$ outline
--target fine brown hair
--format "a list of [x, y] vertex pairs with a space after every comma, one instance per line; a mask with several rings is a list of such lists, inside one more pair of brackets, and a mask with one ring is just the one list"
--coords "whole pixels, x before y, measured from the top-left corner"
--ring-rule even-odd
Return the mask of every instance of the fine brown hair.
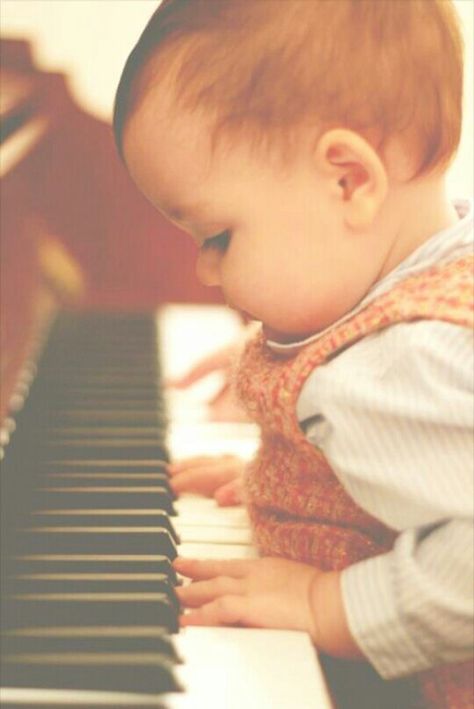
[[458, 18], [451, 0], [165, 0], [155, 11], [125, 64], [116, 95], [113, 123], [117, 147], [121, 155], [124, 125], [152, 86], [158, 84], [179, 58], [173, 84], [177, 105], [188, 111], [205, 110], [213, 117], [213, 142], [222, 136], [244, 139], [258, 146], [279, 144], [287, 147], [303, 125], [321, 128], [342, 127], [367, 135], [381, 153], [388, 138], [401, 134], [418, 163], [417, 176], [450, 162], [460, 141], [462, 109], [463, 45]]

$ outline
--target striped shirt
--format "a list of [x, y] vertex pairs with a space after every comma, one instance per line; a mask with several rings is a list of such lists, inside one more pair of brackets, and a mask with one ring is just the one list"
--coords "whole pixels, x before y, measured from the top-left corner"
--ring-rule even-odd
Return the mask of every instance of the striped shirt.
[[[391, 552], [354, 564], [342, 573], [342, 593], [349, 626], [358, 645], [383, 678], [392, 678], [473, 656], [473, 595], [474, 573], [473, 504], [474, 352], [472, 334], [468, 329], [438, 320], [396, 324], [360, 341], [311, 373], [304, 385], [297, 404], [297, 416], [309, 441], [322, 450], [344, 487], [362, 508], [400, 533]], [[438, 263], [448, 262], [473, 251], [473, 211], [468, 202], [457, 202], [459, 222], [433, 236], [379, 282], [345, 319], [405, 278]], [[319, 337], [321, 333], [300, 343], [288, 345], [267, 342], [273, 350], [290, 352]]]

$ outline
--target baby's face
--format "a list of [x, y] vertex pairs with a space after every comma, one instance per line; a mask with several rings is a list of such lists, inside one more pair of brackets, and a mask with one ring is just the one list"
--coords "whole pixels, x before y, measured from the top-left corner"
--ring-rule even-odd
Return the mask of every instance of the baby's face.
[[124, 150], [127, 166], [138, 187], [157, 208], [192, 237], [197, 247], [197, 275], [204, 284], [221, 287], [228, 305], [263, 323], [266, 337], [282, 342], [290, 342], [325, 328], [351, 309], [369, 289], [368, 275], [358, 264], [370, 259], [356, 239], [346, 233], [343, 216], [328, 180], [315, 169], [310, 155], [302, 154], [286, 170], [251, 154], [243, 143], [229, 149], [219, 146], [212, 154], [209, 141], [210, 128], [204, 117], [165, 110], [155, 91], [150, 93], [129, 120], [124, 134]]

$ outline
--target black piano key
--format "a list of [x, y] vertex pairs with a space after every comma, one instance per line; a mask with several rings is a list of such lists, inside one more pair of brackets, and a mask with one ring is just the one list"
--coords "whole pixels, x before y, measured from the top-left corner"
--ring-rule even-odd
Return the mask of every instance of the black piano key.
[[83, 373], [75, 371], [63, 372], [62, 370], [58, 370], [52, 381], [56, 382], [60, 387], [69, 384], [76, 386], [83, 384], [89, 386], [97, 384], [99, 386], [109, 385], [114, 386], [128, 386], [134, 384], [141, 387], [150, 384], [150, 375], [146, 373], [125, 371], [116, 373], [104, 371], [103, 373], [98, 373], [94, 371], [90, 373]]
[[173, 633], [178, 631], [179, 625], [176, 605], [168, 595], [154, 592], [140, 593], [129, 592], [119, 593], [52, 593], [7, 595], [3, 592], [1, 601], [2, 623], [4, 630], [33, 626], [40, 619], [41, 625], [48, 626], [81, 625], [85, 626], [98, 625], [119, 625], [124, 622], [135, 625], [161, 626]]
[[163, 411], [164, 404], [155, 390], [148, 385], [134, 382], [127, 383], [126, 381], [106, 384], [101, 386], [95, 381], [89, 382], [89, 378], [84, 376], [82, 381], [78, 378], [72, 382], [59, 382], [53, 377], [49, 386], [55, 386], [54, 394], [49, 400], [58, 406], [85, 406], [88, 401], [97, 400], [102, 407], [106, 408], [114, 405], [116, 401], [123, 400], [124, 403], [135, 401], [141, 402], [143, 407]]
[[166, 486], [169, 482], [169, 477], [167, 473], [162, 470], [160, 471], [144, 472], [136, 469], [132, 472], [127, 472], [119, 470], [111, 470], [81, 471], [77, 469], [75, 470], [56, 472], [48, 472], [41, 471], [42, 479], [50, 482], [55, 481], [64, 485], [70, 484], [74, 486], [92, 481], [96, 484], [105, 485], [109, 484], [117, 486], [123, 485], [128, 486], [132, 484], [136, 487], [140, 485], [155, 485]]
[[112, 365], [118, 365], [123, 361], [128, 367], [135, 365], [134, 369], [140, 371], [141, 366], [147, 366], [159, 372], [156, 360], [150, 351], [150, 342], [143, 344], [143, 350], [138, 349], [125, 340], [105, 341], [101, 343], [99, 347], [89, 347], [79, 339], [72, 343], [80, 347], [83, 351], [79, 352], [72, 347], [66, 348], [66, 342], [62, 343], [57, 347], [48, 349], [47, 357], [42, 360], [42, 364], [52, 368], [59, 362], [64, 369], [73, 366], [80, 368], [95, 364], [100, 367], [106, 367], [109, 360]]
[[62, 488], [71, 488], [86, 487], [90, 485], [97, 486], [104, 488], [138, 488], [142, 487], [147, 489], [151, 486], [157, 486], [164, 489], [168, 497], [173, 501], [177, 497], [171, 486], [168, 474], [163, 472], [154, 473], [94, 472], [82, 473], [76, 472], [51, 473], [38, 476], [35, 483], [43, 487], [59, 485]]
[[60, 315], [59, 320], [61, 328], [61, 335], [60, 342], [63, 342], [63, 334], [70, 332], [74, 333], [84, 331], [88, 335], [95, 327], [97, 330], [97, 336], [106, 338], [109, 332], [114, 334], [123, 330], [128, 333], [144, 333], [153, 332], [154, 323], [149, 313], [141, 311], [132, 313], [124, 312], [95, 311], [87, 314], [86, 318], [81, 313], [69, 313]]
[[[54, 700], [51, 699], [51, 690], [47, 691], [47, 696], [39, 697], [37, 691], [33, 690], [34, 698], [24, 697], [20, 700], [10, 701], [2, 701], [1, 709], [21, 709], [26, 707], [26, 709], [73, 709], [103, 709], [107, 706], [111, 706], [110, 701], [108, 704], [98, 700], [98, 703], [90, 701], [90, 693], [86, 691], [75, 690], [74, 695], [74, 703], [72, 706], [69, 700], [65, 703], [59, 701], [57, 693], [54, 696]], [[162, 695], [134, 695], [130, 696], [127, 692], [128, 701], [124, 702], [121, 696], [115, 693], [114, 695], [106, 694], [106, 698], [112, 696], [113, 701], [115, 697], [120, 696], [120, 703], [113, 705], [114, 709], [169, 709], [169, 704]], [[20, 689], [18, 691], [23, 695], [32, 690]]]
[[65, 426], [61, 427], [57, 426], [49, 427], [46, 432], [49, 441], [65, 439], [74, 440], [86, 438], [105, 438], [124, 437], [128, 438], [133, 437], [139, 439], [160, 439], [163, 435], [163, 426], [146, 426], [140, 427], [118, 426], [113, 426], [97, 424], [95, 427], [88, 426]]
[[82, 362], [73, 359], [58, 364], [53, 361], [42, 361], [40, 369], [41, 373], [40, 386], [53, 381], [58, 383], [58, 389], [77, 388], [83, 383], [96, 386], [100, 389], [122, 386], [130, 389], [132, 385], [136, 385], [139, 390], [155, 390], [159, 394], [160, 389], [159, 374], [154, 362], [144, 359], [135, 360], [133, 355], [128, 356], [124, 354], [123, 358], [115, 359], [109, 357], [108, 361], [104, 361], [104, 356], [97, 356]]
[[105, 460], [101, 466], [99, 460], [97, 466], [92, 466], [82, 465], [82, 461], [74, 461], [75, 465], [62, 465], [60, 461], [52, 461], [39, 470], [44, 479], [71, 481], [75, 479], [80, 481], [103, 480], [105, 485], [108, 481], [116, 480], [118, 485], [122, 481], [129, 481], [139, 485], [138, 481], [147, 481], [149, 485], [155, 483], [159, 485], [169, 482], [169, 475], [164, 465], [160, 469], [157, 465], [141, 466], [141, 461], [131, 463], [129, 471], [126, 466], [120, 468], [111, 464], [109, 460]]
[[62, 343], [58, 343], [57, 347], [53, 349], [49, 349], [46, 356], [42, 359], [42, 365], [53, 368], [64, 365], [65, 356], [67, 364], [78, 366], [84, 366], [90, 363], [102, 363], [105, 367], [110, 360], [111, 363], [126, 362], [127, 364], [139, 366], [148, 364], [158, 370], [155, 354], [152, 350], [150, 353], [149, 343], [145, 343], [142, 349], [133, 346], [127, 341], [120, 343], [119, 349], [115, 346], [113, 348], [101, 346], [97, 348], [93, 348], [82, 346], [82, 351], [78, 352], [77, 349], [61, 347]]
[[42, 369], [41, 385], [46, 386], [54, 383], [55, 389], [53, 394], [54, 398], [64, 392], [71, 390], [80, 390], [87, 389], [91, 391], [96, 388], [100, 391], [113, 390], [122, 390], [132, 392], [134, 387], [138, 391], [143, 391], [148, 394], [156, 390], [155, 399], [158, 400], [158, 386], [154, 370], [135, 370], [129, 378], [130, 368], [122, 365], [101, 367], [93, 364], [89, 367], [62, 367], [58, 369], [49, 371]]
[[84, 510], [34, 511], [32, 518], [35, 524], [54, 526], [68, 526], [75, 527], [87, 525], [93, 527], [155, 527], [167, 530], [175, 544], [179, 544], [179, 537], [168, 515], [162, 511], [149, 509], [143, 510], [139, 514], [137, 510], [102, 510], [90, 508]]
[[89, 424], [99, 423], [102, 425], [125, 425], [131, 427], [141, 427], [144, 425], [162, 425], [163, 421], [156, 409], [152, 410], [149, 408], [129, 408], [125, 411], [110, 408], [102, 408], [99, 411], [91, 407], [84, 407], [72, 409], [59, 407], [51, 411], [47, 412], [48, 421], [51, 425], [68, 423], [72, 425], [82, 422]]
[[163, 528], [149, 527], [67, 527], [45, 527], [33, 527], [29, 530], [18, 530], [17, 534], [16, 547], [19, 553], [26, 553], [77, 554], [89, 552], [93, 549], [96, 554], [162, 554], [173, 560], [177, 555], [176, 545], [169, 532]]
[[102, 338], [98, 346], [91, 345], [83, 340], [80, 333], [75, 333], [69, 342], [64, 337], [62, 342], [56, 342], [50, 338], [47, 352], [41, 363], [44, 366], [53, 367], [59, 363], [65, 367], [76, 365], [81, 366], [86, 366], [90, 363], [94, 363], [106, 365], [109, 357], [111, 364], [118, 364], [123, 361], [128, 365], [136, 364], [135, 368], [139, 371], [139, 365], [153, 367], [155, 371], [159, 370], [159, 366], [153, 351], [153, 342], [146, 341], [131, 343], [129, 339], [121, 337]]
[[[18, 630], [32, 625], [42, 634], [2, 645], [3, 653], [24, 656], [9, 664], [24, 678], [11, 684], [60, 689], [61, 683], [47, 679], [58, 673], [56, 653], [64, 664], [59, 671], [65, 688], [90, 690], [105, 685], [109, 691], [134, 691], [128, 672], [145, 691], [146, 677], [136, 679], [161, 652], [173, 658], [173, 654], [156, 641], [144, 636], [142, 630], [164, 626], [168, 632], [177, 632], [179, 605], [172, 586], [178, 581], [170, 562], [176, 554], [176, 534], [167, 515], [175, 514], [166, 467], [168, 457], [163, 437], [167, 423], [159, 387], [159, 369], [150, 343], [157, 337], [150, 317], [61, 316], [49, 340], [29, 397], [29, 406], [20, 411], [17, 422], [28, 433], [18, 436], [14, 464], [2, 480], [2, 491], [14, 492], [12, 500], [22, 502], [15, 515], [2, 505], [7, 524], [2, 524], [2, 626]], [[130, 661], [138, 663], [139, 671], [130, 670]], [[52, 636], [43, 635], [46, 629], [59, 632]], [[95, 625], [101, 628], [99, 635], [90, 632]], [[98, 682], [88, 668], [92, 661]], [[67, 472], [80, 473], [76, 478], [68, 477]], [[103, 635], [113, 628], [116, 635]], [[60, 628], [70, 628], [61, 637]], [[37, 681], [32, 682], [32, 673], [37, 672]], [[123, 622], [128, 624], [120, 635]]]
[[[58, 400], [54, 411], [63, 411], [71, 416], [78, 412], [83, 415], [84, 419], [83, 425], [86, 425], [92, 421], [88, 414], [97, 416], [97, 421], [101, 421], [100, 416], [104, 417], [108, 417], [110, 412], [122, 412], [122, 415], [127, 417], [131, 427], [133, 427], [133, 420], [136, 414], [148, 414], [148, 416], [153, 417], [149, 425], [156, 428], [162, 426], [165, 421], [165, 412], [156, 405], [144, 400], [136, 398], [125, 398], [117, 396], [108, 400], [100, 399], [94, 400], [76, 399], [73, 403], [63, 399]], [[122, 426], [127, 426], [127, 418], [121, 419]], [[108, 424], [105, 418], [104, 426], [111, 425], [112, 427], [115, 423]], [[61, 427], [61, 419], [54, 424]], [[49, 426], [51, 422], [49, 420], [45, 420], [46, 425]]]
[[166, 448], [153, 439], [145, 439], [138, 441], [134, 437], [118, 439], [108, 438], [86, 439], [79, 441], [72, 439], [65, 439], [45, 444], [41, 452], [46, 460], [53, 460], [58, 458], [73, 457], [78, 459], [85, 458], [111, 458], [132, 457], [138, 460], [156, 457], [166, 460], [167, 456]]
[[122, 472], [126, 473], [143, 472], [165, 472], [167, 475], [167, 462], [157, 459], [142, 460], [124, 459], [117, 460], [87, 459], [76, 460], [72, 459], [62, 459], [50, 462], [44, 466], [44, 472], [65, 472], [74, 470], [80, 472]]
[[8, 654], [3, 658], [2, 681], [5, 686], [79, 690], [85, 688], [98, 691], [144, 693], [158, 694], [183, 690], [173, 672], [173, 664], [168, 657], [155, 653], [67, 653], [40, 653]]
[[95, 346], [83, 338], [80, 333], [74, 333], [73, 337], [68, 340], [66, 336], [61, 335], [62, 341], [54, 338], [49, 338], [48, 343], [49, 347], [42, 363], [55, 365], [58, 361], [62, 363], [70, 357], [72, 362], [103, 360], [108, 354], [115, 362], [122, 356], [137, 362], [151, 362], [159, 368], [158, 363], [153, 355], [153, 344], [148, 337], [137, 339], [133, 341], [128, 337], [116, 336], [109, 338], [104, 338]]
[[91, 626], [85, 628], [70, 626], [56, 628], [33, 627], [2, 634], [0, 640], [2, 654], [31, 653], [44, 652], [48, 653], [63, 652], [149, 652], [162, 654], [174, 662], [182, 661], [178, 655], [175, 647], [165, 628], [159, 627], [151, 628], [152, 632], [144, 633], [149, 629], [138, 626], [116, 626], [112, 628], [105, 626]]
[[125, 508], [144, 509], [152, 508], [164, 511], [171, 515], [176, 514], [170, 494], [166, 488], [158, 485], [142, 486], [100, 486], [90, 485], [73, 487], [61, 486], [50, 486], [38, 489], [36, 493], [37, 505], [40, 509], [66, 509], [88, 508], [121, 509]]
[[179, 609], [179, 605], [172, 586], [165, 575], [160, 578], [143, 579], [133, 574], [123, 575], [119, 578], [105, 578], [102, 574], [96, 579], [83, 575], [81, 579], [77, 573], [71, 578], [64, 574], [45, 575], [41, 574], [41, 578], [31, 574], [26, 577], [22, 576], [11, 577], [5, 580], [5, 587], [9, 588], [12, 593], [28, 594], [35, 593], [72, 593], [76, 592], [83, 593], [125, 593], [129, 592], [140, 593], [161, 593], [167, 595], [172, 603]]
[[[112, 364], [124, 361], [128, 364], [137, 363], [137, 368], [140, 364], [153, 366], [158, 372], [160, 368], [154, 350], [154, 343], [149, 341], [132, 343], [129, 339], [124, 338], [104, 339], [98, 347], [90, 346], [79, 336], [75, 335], [73, 339], [69, 344], [64, 340], [56, 343], [48, 342], [54, 346], [48, 348], [47, 355], [42, 359], [42, 364], [54, 367], [57, 363], [86, 364], [96, 362], [106, 364], [109, 357]], [[80, 352], [73, 346], [80, 347]]]
[[[146, 416], [151, 420], [150, 427], [166, 423], [166, 411], [163, 404], [145, 396], [141, 396], [135, 391], [129, 393], [122, 391], [105, 395], [96, 392], [89, 395], [84, 394], [72, 397], [59, 395], [54, 403], [54, 407], [50, 409], [50, 414], [53, 418], [58, 413], [58, 417], [52, 419], [52, 424], [56, 420], [58, 425], [62, 425], [64, 420], [60, 417], [70, 414], [71, 417], [84, 415], [81, 425], [95, 426], [88, 418], [88, 413], [95, 413], [99, 416], [104, 416], [121, 413], [124, 418], [120, 420], [120, 425], [133, 426], [134, 411], [139, 415]], [[127, 424], [127, 417], [130, 423]], [[111, 425], [116, 425], [113, 421]]]
[[[150, 322], [145, 323], [139, 320], [136, 315], [124, 314], [122, 323], [115, 313], [106, 312], [99, 317], [97, 313], [89, 313], [85, 316], [68, 313], [65, 316], [61, 315], [56, 327], [50, 335], [53, 347], [53, 352], [62, 351], [66, 354], [72, 350], [71, 342], [81, 344], [85, 354], [97, 351], [104, 351], [110, 343], [116, 348], [118, 341], [131, 351], [142, 351], [143, 339], [146, 339], [148, 346], [154, 335], [154, 323]], [[150, 313], [145, 316], [150, 320]]]
[[99, 347], [90, 347], [87, 342], [81, 341], [81, 337], [75, 336], [69, 347], [66, 341], [54, 343], [50, 338], [46, 355], [42, 360], [41, 365], [54, 367], [58, 362], [62, 365], [66, 363], [78, 364], [94, 362], [106, 364], [108, 356], [112, 362], [119, 362], [123, 360], [128, 363], [147, 364], [154, 367], [159, 372], [159, 364], [153, 356], [153, 345], [150, 341], [133, 343], [123, 338], [116, 338], [101, 342]]
[[[127, 375], [132, 365], [134, 371], [131, 373], [135, 376], [144, 375], [147, 377], [148, 385], [152, 384], [156, 373], [155, 362], [149, 358], [138, 358], [132, 354], [127, 357], [119, 355], [115, 357], [109, 356], [108, 359], [104, 359], [104, 355], [95, 354], [95, 356], [80, 360], [75, 359], [70, 359], [60, 365], [60, 372], [65, 375], [72, 373], [82, 374], [86, 375], [90, 373], [95, 374], [107, 373]], [[47, 367], [43, 366], [42, 370], [45, 374], [46, 378], [56, 378], [58, 371], [57, 365], [50, 361]], [[63, 377], [67, 382], [67, 376]]]
[[34, 573], [97, 573], [126, 574], [130, 573], [145, 574], [164, 574], [172, 585], [177, 585], [177, 575], [172, 566], [169, 558], [163, 555], [127, 555], [123, 554], [117, 555], [105, 555], [95, 554], [73, 555], [45, 554], [47, 555], [30, 555], [12, 558], [11, 565], [17, 574]]
[[[141, 396], [133, 385], [130, 389], [121, 386], [119, 389], [111, 388], [108, 395], [101, 396], [100, 392], [94, 392], [88, 395], [84, 393], [77, 396], [70, 395], [69, 390], [56, 389], [57, 384], [52, 381], [48, 388], [50, 390], [54, 389], [54, 397], [47, 391], [32, 390], [29, 400], [29, 406], [40, 409], [59, 420], [69, 412], [74, 413], [84, 411], [86, 419], [88, 411], [103, 414], [108, 411], [120, 413], [121, 407], [125, 408], [123, 413], [129, 415], [134, 411], [149, 415], [154, 415], [161, 419], [165, 418], [165, 404], [157, 395], [154, 399], [150, 394]], [[37, 422], [41, 425], [48, 422], [49, 418], [44, 417]], [[89, 386], [85, 383], [80, 385], [83, 390]], [[96, 388], [93, 384], [91, 388]]]
[[[115, 344], [111, 347], [95, 349], [86, 348], [78, 341], [77, 346], [82, 348], [82, 359], [79, 353], [72, 349], [67, 350], [64, 348], [53, 351], [48, 349], [47, 356], [42, 359], [41, 364], [43, 370], [54, 373], [58, 368], [65, 371], [74, 368], [79, 371], [93, 367], [96, 367], [99, 372], [111, 367], [127, 367], [135, 372], [148, 371], [155, 374], [159, 372], [156, 360], [149, 352], [141, 352], [129, 347], [123, 342]], [[149, 348], [150, 343], [144, 343], [144, 349]]]
[[[32, 709], [32, 706], [42, 709], [103, 709], [111, 706], [115, 709], [170, 709], [165, 697], [157, 694], [151, 695], [131, 695], [127, 693], [127, 702], [123, 701], [119, 694], [105, 694], [106, 699], [98, 703], [92, 701], [88, 692], [82, 692], [76, 689], [66, 694], [72, 694], [73, 704], [68, 697], [64, 699], [63, 690], [59, 690], [63, 701], [58, 701], [57, 694], [52, 689], [48, 690], [49, 701], [45, 701], [44, 696], [41, 700], [41, 703], [31, 698], [26, 698], [27, 701], [15, 699], [15, 701], [2, 701], [2, 709]], [[120, 704], [117, 704], [116, 696], [120, 696]], [[107, 699], [111, 697], [115, 704], [111, 704]], [[25, 690], [19, 689], [15, 691], [24, 694]], [[51, 693], [55, 694], [56, 699], [51, 698]]]

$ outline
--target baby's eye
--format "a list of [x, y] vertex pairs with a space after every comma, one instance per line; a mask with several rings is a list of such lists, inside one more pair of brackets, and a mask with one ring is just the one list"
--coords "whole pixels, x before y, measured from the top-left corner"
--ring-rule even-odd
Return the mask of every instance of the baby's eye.
[[215, 236], [209, 238], [204, 241], [201, 247], [203, 250], [210, 249], [216, 249], [220, 251], [226, 251], [230, 242], [231, 234], [229, 230], [227, 230], [222, 232]]

